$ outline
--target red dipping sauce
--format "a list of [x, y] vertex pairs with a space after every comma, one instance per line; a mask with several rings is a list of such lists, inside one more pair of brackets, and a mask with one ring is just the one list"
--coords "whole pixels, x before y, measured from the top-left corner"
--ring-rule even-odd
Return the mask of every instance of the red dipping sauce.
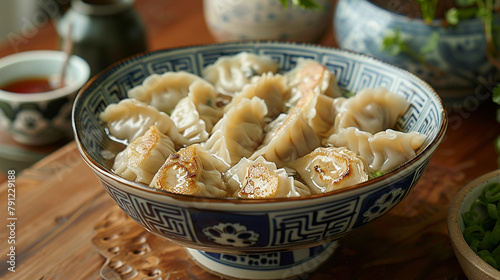
[[59, 87], [54, 84], [53, 80], [48, 77], [34, 77], [30, 78], [22, 79], [10, 82], [4, 85], [0, 86], [0, 89], [6, 91], [16, 93], [38, 93], [51, 91]]

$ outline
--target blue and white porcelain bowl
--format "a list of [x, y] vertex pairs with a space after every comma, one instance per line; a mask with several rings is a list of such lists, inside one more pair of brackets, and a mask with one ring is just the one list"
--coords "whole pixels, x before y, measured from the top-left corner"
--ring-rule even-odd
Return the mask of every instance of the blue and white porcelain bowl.
[[[447, 124], [446, 115], [441, 100], [429, 85], [410, 73], [370, 57], [336, 49], [311, 45], [279, 42], [242, 42], [198, 46], [157, 51], [132, 57], [108, 69], [86, 84], [74, 101], [73, 122], [76, 141], [81, 156], [97, 176], [105, 190], [127, 214], [149, 231], [186, 247], [193, 259], [208, 270], [233, 278], [272, 279], [287, 278], [309, 273], [325, 262], [334, 252], [338, 239], [355, 229], [371, 222], [383, 215], [405, 198], [418, 181], [444, 135]], [[215, 199], [172, 194], [126, 180], [114, 174], [110, 169], [110, 162], [105, 151], [112, 150], [114, 145], [107, 135], [98, 116], [108, 104], [115, 103], [126, 97], [127, 90], [141, 83], [149, 74], [181, 70], [188, 71], [200, 75], [202, 69], [223, 55], [234, 55], [242, 51], [271, 56], [278, 62], [282, 70], [290, 70], [301, 56], [319, 61], [336, 74], [340, 88], [353, 93], [363, 88], [383, 86], [407, 99], [412, 104], [396, 126], [405, 131], [417, 131], [428, 136], [423, 147], [414, 158], [402, 166], [378, 178], [341, 190], [329, 193], [300, 198], [259, 200]]]
[[[441, 20], [437, 19], [427, 25], [423, 19], [413, 18], [383, 9], [367, 0], [339, 0], [334, 13], [333, 28], [338, 45], [342, 48], [370, 55], [414, 73], [435, 88], [445, 102], [451, 104], [462, 102], [464, 98], [476, 94], [479, 100], [487, 98], [476, 92], [482, 84], [487, 84], [495, 82], [494, 74], [499, 72], [488, 60], [486, 54], [487, 47], [484, 32], [483, 23], [477, 18], [460, 21], [456, 26], [445, 27]], [[396, 55], [392, 55], [382, 49], [384, 38], [397, 31], [412, 54], [402, 52]], [[434, 35], [437, 39], [435, 47], [425, 50], [427, 43]], [[405, 5], [396, 1], [393, 5]], [[500, 22], [500, 18], [496, 16], [496, 22]]]
[[203, 3], [205, 21], [209, 30], [217, 41], [222, 42], [241, 40], [282, 40], [301, 42], [318, 42], [324, 34], [331, 21], [332, 11], [332, 0], [316, 0], [316, 3], [323, 8], [319, 10], [311, 10], [291, 6], [291, 0], [289, 0], [289, 6], [284, 8], [279, 0], [254, 0], [250, 1], [238, 0], [205, 0]]

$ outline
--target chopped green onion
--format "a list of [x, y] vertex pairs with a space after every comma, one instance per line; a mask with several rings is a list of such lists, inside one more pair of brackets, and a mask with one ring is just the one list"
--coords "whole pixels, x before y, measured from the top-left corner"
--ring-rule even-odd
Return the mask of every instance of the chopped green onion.
[[484, 236], [484, 230], [482, 226], [478, 225], [473, 225], [466, 228], [463, 233], [464, 237], [468, 244], [470, 241], [474, 239], [478, 239], [482, 240], [482, 239]]
[[500, 200], [500, 184], [492, 183], [485, 187], [483, 194], [484, 194], [484, 198], [486, 202], [496, 202]]
[[497, 206], [495, 204], [489, 203], [487, 205], [488, 214], [490, 218], [494, 219], [498, 219], [498, 215]]
[[[495, 225], [493, 228], [490, 238], [491, 238], [491, 242], [494, 244], [498, 244], [500, 241], [500, 220], [497, 218]], [[500, 247], [500, 246], [496, 246], [499, 247]]]
[[472, 239], [470, 243], [470, 246], [473, 251], [477, 253], [479, 245], [481, 241], [478, 239]]
[[379, 177], [385, 174], [379, 171], [377, 171], [375, 172], [370, 174], [370, 179], [378, 178]]
[[[475, 225], [480, 225], [482, 221], [480, 216], [478, 212], [473, 210], [471, 210], [469, 211], [464, 213], [463, 216], [464, 223], [468, 226]], [[472, 209], [474, 209], [473, 207]]]
[[482, 259], [496, 269], [498, 269], [498, 267], [497, 263], [493, 257], [492, 257], [490, 252], [486, 250], [482, 250], [477, 253]]
[[479, 249], [487, 250], [490, 246], [491, 244], [491, 240], [490, 235], [491, 237], [491, 233], [490, 231], [486, 231], [480, 244], [479, 245]]
[[491, 183], [484, 188], [477, 201], [474, 202], [469, 210], [461, 215], [465, 226], [463, 233], [464, 238], [474, 252], [486, 262], [496, 269], [499, 269], [500, 259], [500, 183]]

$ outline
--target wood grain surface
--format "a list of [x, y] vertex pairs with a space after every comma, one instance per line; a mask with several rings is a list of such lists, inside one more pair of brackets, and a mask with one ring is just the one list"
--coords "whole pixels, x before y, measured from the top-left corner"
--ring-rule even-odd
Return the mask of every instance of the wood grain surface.
[[[310, 279], [466, 279], [453, 253], [446, 228], [446, 217], [451, 199], [466, 182], [489, 171], [497, 169], [497, 154], [493, 145], [494, 140], [500, 133], [500, 126], [495, 120], [496, 107], [487, 95], [472, 95], [463, 108], [448, 110], [450, 123], [446, 135], [418, 185], [398, 206], [376, 221], [341, 239], [340, 246], [328, 263], [311, 275]], [[99, 225], [115, 208], [115, 204], [99, 184], [95, 176], [78, 155], [75, 143], [71, 142], [63, 146], [49, 147], [50, 155], [23, 172], [17, 172], [9, 184], [7, 175], [3, 174], [0, 178], [3, 182], [0, 186], [0, 222], [0, 279], [101, 279], [101, 269], [108, 267], [106, 275], [112, 279], [108, 259], [112, 258], [96, 249], [91, 241], [99, 232]], [[190, 45], [214, 43], [204, 23], [201, 0], [136, 0], [136, 8], [146, 23], [151, 50]], [[0, 57], [16, 52], [34, 49], [56, 49], [58, 41], [53, 24], [49, 22], [42, 26], [21, 44], [12, 46], [8, 41], [0, 45]], [[188, 260], [184, 250], [163, 240], [178, 258], [167, 269], [170, 276], [164, 279], [216, 279]], [[8, 271], [10, 247], [8, 241], [13, 235], [15, 240], [15, 272]], [[336, 46], [331, 27], [319, 44], [327, 46]], [[6, 210], [11, 188], [15, 188], [15, 203], [13, 216]], [[0, 135], [0, 143], [16, 144], [6, 135]], [[9, 222], [15, 222], [15, 231], [8, 228]], [[151, 277], [156, 272], [151, 269]]]

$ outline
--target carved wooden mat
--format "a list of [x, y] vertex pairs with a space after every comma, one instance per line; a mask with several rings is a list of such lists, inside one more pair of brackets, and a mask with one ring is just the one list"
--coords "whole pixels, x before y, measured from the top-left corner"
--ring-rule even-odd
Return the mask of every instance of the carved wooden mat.
[[105, 280], [126, 279], [221, 279], [213, 276], [195, 264], [191, 259], [183, 247], [157, 236], [147, 231], [124, 213], [118, 206], [114, 206], [95, 226], [95, 234], [92, 239], [92, 243], [98, 252], [107, 259], [101, 269], [101, 275]]

